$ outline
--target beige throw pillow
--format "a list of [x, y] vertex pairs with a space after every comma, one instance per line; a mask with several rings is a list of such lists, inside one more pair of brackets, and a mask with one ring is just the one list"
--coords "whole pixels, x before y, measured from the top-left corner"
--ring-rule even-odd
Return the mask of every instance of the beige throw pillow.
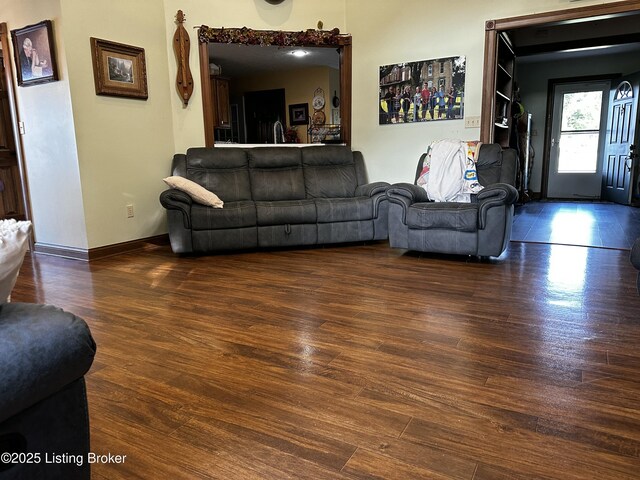
[[224, 203], [218, 196], [196, 183], [181, 176], [172, 176], [162, 179], [168, 186], [182, 191], [188, 194], [192, 199], [194, 201], [201, 204], [211, 206], [214, 208], [223, 208]]

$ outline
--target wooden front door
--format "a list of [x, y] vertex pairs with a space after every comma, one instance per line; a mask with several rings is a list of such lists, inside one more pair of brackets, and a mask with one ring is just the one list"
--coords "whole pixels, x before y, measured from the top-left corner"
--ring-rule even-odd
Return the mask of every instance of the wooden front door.
[[25, 220], [25, 213], [19, 168], [16, 153], [16, 149], [7, 88], [5, 72], [5, 61], [9, 61], [0, 49], [0, 219], [8, 219]]
[[631, 197], [633, 190], [633, 180], [638, 167], [635, 137], [638, 121], [638, 100], [640, 81], [640, 72], [627, 76], [618, 81], [612, 89], [608, 113], [609, 117], [607, 127], [603, 169], [602, 188], [602, 198], [613, 202], [627, 205], [631, 204]]

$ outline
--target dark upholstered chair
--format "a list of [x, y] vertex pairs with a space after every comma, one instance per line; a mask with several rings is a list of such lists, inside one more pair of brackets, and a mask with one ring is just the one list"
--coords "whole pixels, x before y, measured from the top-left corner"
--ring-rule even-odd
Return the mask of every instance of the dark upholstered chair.
[[637, 290], [640, 295], [640, 236], [634, 243], [632, 247], [630, 256], [630, 260], [634, 267], [639, 271], [637, 279]]
[[486, 188], [472, 196], [472, 203], [434, 202], [429, 200], [424, 189], [416, 185], [422, 169], [426, 153], [419, 160], [413, 184], [405, 183], [394, 184], [386, 190], [389, 201], [389, 242], [391, 247], [427, 252], [481, 256], [499, 256], [507, 247], [511, 236], [514, 208], [518, 195], [515, 187], [518, 165], [515, 149], [502, 149], [498, 144], [483, 144], [480, 149], [476, 166], [479, 183]]
[[[84, 320], [53, 306], [19, 303], [0, 304], [0, 453], [13, 453], [15, 461], [22, 452], [22, 461], [7, 463], [4, 457], [0, 462], [0, 479], [90, 479], [90, 467], [86, 461], [89, 450], [89, 421], [84, 376], [93, 362], [96, 345]], [[47, 463], [46, 454], [51, 461], [53, 454], [68, 454], [67, 462]]]

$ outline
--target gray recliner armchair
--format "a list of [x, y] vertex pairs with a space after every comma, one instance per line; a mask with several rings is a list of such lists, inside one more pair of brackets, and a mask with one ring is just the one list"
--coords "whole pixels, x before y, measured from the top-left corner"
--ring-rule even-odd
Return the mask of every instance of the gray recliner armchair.
[[[87, 456], [89, 452], [89, 421], [84, 376], [93, 362], [96, 346], [86, 323], [81, 318], [53, 306], [22, 303], [0, 303], [0, 453], [4, 453], [0, 461], [0, 479], [42, 479], [89, 480], [90, 468]], [[62, 461], [56, 461], [55, 455], [66, 454]]]
[[510, 242], [515, 202], [519, 199], [515, 185], [518, 169], [518, 163], [515, 149], [504, 149], [498, 144], [482, 144], [480, 149], [476, 166], [479, 183], [485, 188], [473, 196], [470, 203], [442, 202], [430, 201], [424, 189], [416, 184], [422, 170], [426, 154], [422, 155], [418, 163], [414, 183], [397, 183], [388, 188], [387, 195], [389, 202], [389, 242], [391, 247], [426, 252], [481, 256], [498, 256], [502, 254]]

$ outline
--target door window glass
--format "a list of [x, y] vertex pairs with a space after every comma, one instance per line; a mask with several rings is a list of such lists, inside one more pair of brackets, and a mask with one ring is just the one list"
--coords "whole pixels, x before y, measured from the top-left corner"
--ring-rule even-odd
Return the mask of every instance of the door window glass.
[[595, 173], [597, 169], [600, 122], [603, 96], [601, 91], [588, 91], [584, 92], [567, 93], [563, 95], [561, 128], [559, 144], [558, 173]]

